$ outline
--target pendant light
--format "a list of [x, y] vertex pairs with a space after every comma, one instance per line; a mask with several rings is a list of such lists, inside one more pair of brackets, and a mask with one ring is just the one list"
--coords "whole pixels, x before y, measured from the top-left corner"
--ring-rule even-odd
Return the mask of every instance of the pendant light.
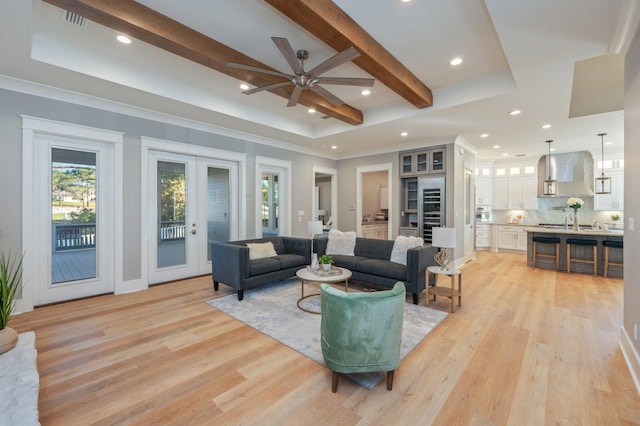
[[553, 140], [544, 141], [548, 144], [547, 167], [548, 178], [544, 180], [543, 185], [543, 195], [548, 196], [556, 196], [556, 180], [552, 179], [551, 166], [551, 149], [550, 147]]
[[608, 133], [600, 133], [597, 135], [601, 137], [601, 175], [595, 179], [595, 194], [611, 194], [611, 177], [605, 176], [604, 171], [604, 144], [603, 137]]

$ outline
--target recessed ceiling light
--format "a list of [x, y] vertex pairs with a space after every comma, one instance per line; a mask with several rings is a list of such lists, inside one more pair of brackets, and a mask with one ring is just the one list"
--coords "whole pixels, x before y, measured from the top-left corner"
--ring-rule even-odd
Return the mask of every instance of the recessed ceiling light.
[[521, 111], [519, 110], [513, 110], [508, 113], [513, 116], [521, 114]]
[[313, 108], [311, 108], [307, 110], [309, 111], [307, 112], [311, 113], [315, 113], [317, 111]]
[[544, 129], [547, 129], [553, 127], [549, 124], [546, 124], [542, 125], [543, 130]]
[[243, 84], [240, 85], [240, 88], [243, 90], [247, 90], [249, 89], [249, 85], [243, 83]]
[[553, 152], [557, 149], [555, 148], [550, 148], [550, 151]]
[[461, 58], [457, 57], [450, 61], [450, 65], [455, 66], [459, 65], [464, 61]]
[[408, 3], [412, 1], [413, 0], [401, 0], [402, 3]]
[[614, 143], [612, 141], [608, 141], [603, 144], [607, 145], [611, 145]]
[[401, 135], [403, 137], [404, 137], [408, 136], [408, 132], [404, 131], [406, 132], [402, 132]]
[[509, 154], [507, 153], [503, 153], [502, 156], [505, 157], [509, 156]]
[[125, 35], [119, 35], [116, 37], [118, 41], [124, 44], [131, 44], [131, 39]]
[[498, 145], [494, 145], [493, 147], [494, 149], [498, 149], [502, 146]]
[[337, 148], [337, 146], [336, 145], [332, 145], [331, 148], [332, 150], [336, 150]]
[[370, 90], [364, 89], [366, 90], [362, 90], [361, 94], [365, 96], [369, 95], [371, 93]]
[[484, 133], [479, 136], [482, 138], [487, 138], [489, 135], [490, 134]]

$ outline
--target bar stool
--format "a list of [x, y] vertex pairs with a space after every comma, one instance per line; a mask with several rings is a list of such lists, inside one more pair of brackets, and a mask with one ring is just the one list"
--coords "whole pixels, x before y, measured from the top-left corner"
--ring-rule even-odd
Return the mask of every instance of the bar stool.
[[608, 273], [608, 269], [609, 265], [623, 266], [623, 262], [611, 262], [609, 259], [609, 249], [612, 248], [623, 249], [623, 241], [614, 241], [607, 240], [603, 241], [604, 251], [604, 277], [607, 277]]
[[[593, 265], [593, 276], [597, 275], [597, 247], [598, 243], [597, 240], [587, 239], [582, 239], [568, 238], [566, 242], [567, 242], [567, 272], [571, 274], [571, 262], [592, 263]], [[586, 259], [582, 258], [571, 258], [571, 246], [573, 245], [587, 247], [593, 247], [593, 260]]]
[[[535, 271], [536, 265], [536, 260], [538, 256], [554, 258], [554, 262], [556, 267], [556, 271], [560, 270], [559, 269], [559, 252], [560, 238], [556, 237], [550, 237], [534, 236], [532, 240], [533, 240], [533, 268]], [[541, 253], [537, 253], [537, 244], [554, 244], [555, 246], [553, 254]]]

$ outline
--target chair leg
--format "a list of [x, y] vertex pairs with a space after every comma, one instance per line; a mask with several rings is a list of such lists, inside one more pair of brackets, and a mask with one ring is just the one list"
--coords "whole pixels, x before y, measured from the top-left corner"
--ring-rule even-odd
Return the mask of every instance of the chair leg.
[[593, 264], [594, 276], [597, 276], [597, 271], [598, 273], [597, 266], [597, 246], [594, 246], [593, 249]]
[[609, 260], [609, 248], [610, 247], [606, 246], [604, 248], [604, 277], [606, 278], [608, 274]]
[[337, 391], [338, 382], [339, 374], [338, 372], [333, 371], [332, 378], [332, 393], [336, 393]]
[[214, 291], [218, 291], [219, 289], [219, 282], [218, 282], [214, 280], [213, 283]]
[[387, 372], [387, 388], [390, 392], [392, 390], [394, 375], [394, 370], [392, 370]]
[[560, 257], [559, 253], [560, 247], [559, 243], [556, 243], [555, 248], [555, 262], [556, 270], [558, 273], [559, 269], [559, 261]]
[[243, 299], [244, 294], [244, 290], [237, 290], [237, 295], [238, 301], [242, 301]]
[[536, 268], [536, 261], [537, 243], [535, 240], [533, 243], [533, 266], [532, 264], [534, 271]]
[[571, 273], [571, 248], [570, 244], [567, 244], [567, 254], [566, 258], [567, 266], [567, 273]]

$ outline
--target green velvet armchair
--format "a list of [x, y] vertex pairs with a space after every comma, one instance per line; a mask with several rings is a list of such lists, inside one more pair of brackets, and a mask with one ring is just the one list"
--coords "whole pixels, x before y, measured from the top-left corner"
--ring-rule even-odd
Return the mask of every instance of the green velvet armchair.
[[321, 284], [321, 346], [325, 363], [332, 371], [332, 392], [337, 392], [339, 373], [387, 372], [387, 389], [392, 390], [394, 371], [400, 363], [400, 351], [405, 299], [405, 285], [398, 281], [391, 290], [366, 293], [346, 293], [326, 284]]

